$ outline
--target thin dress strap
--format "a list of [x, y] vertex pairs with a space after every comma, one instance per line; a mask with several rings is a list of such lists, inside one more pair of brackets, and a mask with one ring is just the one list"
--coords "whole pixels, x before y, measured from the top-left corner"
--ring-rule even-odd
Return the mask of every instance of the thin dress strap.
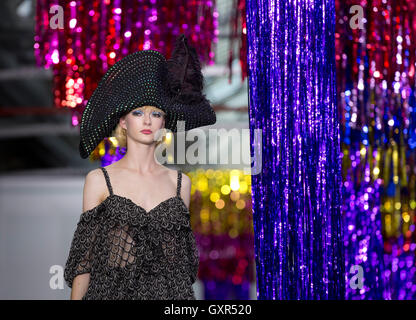
[[112, 186], [111, 185], [109, 176], [107, 171], [104, 167], [100, 167], [102, 170], [104, 174], [106, 182], [110, 195], [114, 195], [113, 194]]
[[177, 185], [177, 196], [180, 197], [181, 183], [182, 178], [182, 174], [180, 170], [178, 170]]

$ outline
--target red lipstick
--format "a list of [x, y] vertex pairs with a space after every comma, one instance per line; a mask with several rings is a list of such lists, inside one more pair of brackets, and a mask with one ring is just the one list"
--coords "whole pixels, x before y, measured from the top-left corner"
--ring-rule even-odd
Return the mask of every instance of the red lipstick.
[[151, 134], [152, 132], [152, 131], [148, 129], [144, 129], [140, 131], [141, 133], [146, 134]]

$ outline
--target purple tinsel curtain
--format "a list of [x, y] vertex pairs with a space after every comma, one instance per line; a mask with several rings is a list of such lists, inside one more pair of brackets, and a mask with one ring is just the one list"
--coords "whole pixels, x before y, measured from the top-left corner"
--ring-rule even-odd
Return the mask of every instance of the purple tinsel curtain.
[[[255, 236], [255, 251], [257, 274], [257, 299], [343, 299], [345, 295], [345, 273], [341, 208], [341, 185], [339, 123], [336, 105], [335, 64], [335, 15], [334, 0], [297, 1], [293, 0], [248, 0], [246, 5], [248, 46], [250, 123], [252, 154], [255, 148], [262, 148], [262, 159], [254, 158], [261, 167], [260, 174], [253, 174], [252, 187], [253, 220]], [[258, 128], [262, 133], [261, 145], [255, 145], [254, 132]]]

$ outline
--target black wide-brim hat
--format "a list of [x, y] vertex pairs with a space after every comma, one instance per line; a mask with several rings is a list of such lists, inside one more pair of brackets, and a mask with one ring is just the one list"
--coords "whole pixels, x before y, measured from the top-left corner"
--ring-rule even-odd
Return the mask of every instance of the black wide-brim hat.
[[157, 107], [166, 113], [165, 128], [174, 132], [178, 132], [177, 121], [185, 121], [184, 131], [199, 127], [214, 124], [216, 120], [216, 115], [209, 101], [202, 92], [203, 88], [203, 79], [200, 63], [195, 48], [189, 45], [185, 36], [181, 35], [177, 39], [170, 59], [166, 60], [163, 54], [155, 50], [146, 50], [138, 51], [128, 55], [115, 63], [106, 73], [88, 101], [81, 118], [79, 151], [82, 158], [87, 158], [91, 153], [105, 137], [110, 137], [122, 116], [139, 107], [148, 105]]

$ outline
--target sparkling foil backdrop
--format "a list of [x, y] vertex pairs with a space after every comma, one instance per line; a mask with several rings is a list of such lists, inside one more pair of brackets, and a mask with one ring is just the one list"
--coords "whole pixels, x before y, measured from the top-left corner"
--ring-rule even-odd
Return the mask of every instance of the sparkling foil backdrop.
[[[416, 113], [415, 90], [416, 36], [416, 2], [412, 0], [389, 0], [355, 1], [337, 1], [336, 48], [338, 104], [341, 115], [343, 164], [343, 208], [345, 223], [346, 269], [350, 271], [351, 266], [358, 265], [363, 268], [362, 288], [352, 288], [347, 281], [347, 299], [416, 299], [416, 270], [415, 259], [416, 241], [415, 224], [416, 202]], [[349, 13], [353, 5], [362, 9], [362, 27], [355, 26], [360, 19], [356, 12]]]
[[247, 27], [249, 90], [249, 108], [251, 139], [251, 153], [254, 154], [253, 129], [262, 129], [262, 159], [255, 158], [255, 162], [261, 163], [261, 173], [252, 175], [252, 201], [255, 238], [255, 252], [258, 299], [343, 299], [345, 295], [345, 269], [341, 207], [341, 165], [339, 133], [339, 118], [336, 106], [335, 59], [335, 0], [298, 1], [294, 0], [248, 0], [246, 4], [247, 12]]
[[229, 47], [228, 51], [228, 68], [230, 72], [228, 78], [230, 84], [232, 80], [232, 65], [234, 58], [235, 51], [234, 48], [234, 43], [238, 40], [238, 50], [241, 72], [241, 81], [244, 81], [247, 76], [247, 41], [246, 10], [245, 5], [247, 0], [232, 0], [233, 4], [232, 5], [233, 8], [231, 12], [232, 16], [229, 21], [230, 25], [230, 31], [228, 38], [228, 43]]
[[198, 277], [204, 284], [205, 299], [214, 299], [218, 300], [229, 299], [249, 299], [249, 286], [255, 282], [254, 271], [254, 248], [251, 200], [251, 176], [244, 174], [242, 170], [232, 169], [210, 169], [204, 170], [200, 168], [187, 173], [192, 183], [190, 208], [192, 229], [195, 234], [200, 254], [200, 261]]
[[[71, 124], [75, 127], [79, 124], [84, 107], [104, 74], [114, 63], [130, 53], [140, 50], [156, 49], [169, 58], [176, 37], [182, 33], [186, 34], [191, 45], [197, 49], [201, 62], [211, 65], [214, 64], [214, 51], [213, 44], [217, 42], [218, 28], [218, 16], [215, 0], [168, 0], [164, 1], [150, 0], [74, 0], [70, 1], [56, 0], [37, 0], [36, 5], [36, 15], [34, 51], [38, 65], [53, 70], [53, 85], [54, 105], [58, 108], [70, 108], [72, 112]], [[107, 149], [101, 144], [92, 157], [101, 158], [108, 149], [114, 154], [114, 148]], [[59, 28], [59, 21], [63, 22], [62, 28]]]

